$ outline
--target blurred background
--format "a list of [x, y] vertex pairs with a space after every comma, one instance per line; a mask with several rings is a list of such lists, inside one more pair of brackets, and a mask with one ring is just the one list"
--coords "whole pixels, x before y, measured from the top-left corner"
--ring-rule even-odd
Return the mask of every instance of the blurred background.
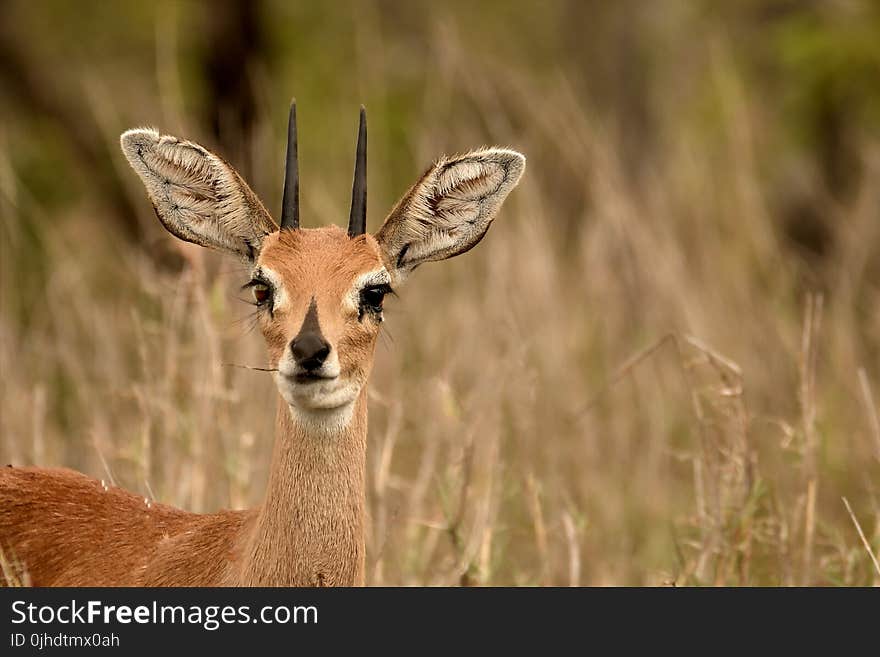
[[143, 125], [199, 141], [234, 164], [277, 217], [280, 206], [286, 113], [291, 96], [298, 98], [303, 225], [314, 227], [347, 219], [358, 107], [364, 102], [370, 118], [370, 230], [436, 156], [488, 144], [509, 145], [528, 155], [528, 170], [481, 246], [453, 261], [425, 266], [389, 304], [370, 391], [368, 583], [391, 585], [877, 585], [880, 575], [871, 557], [880, 547], [880, 4], [869, 0], [403, 2], [388, 0], [311, 3], [280, 0], [128, 3], [3, 0], [0, 7], [0, 462], [68, 466], [164, 502], [200, 512], [258, 504], [266, 480], [277, 394], [269, 374], [224, 365], [265, 365], [264, 347], [239, 288], [248, 275], [240, 265], [165, 234], [117, 145], [122, 130]]

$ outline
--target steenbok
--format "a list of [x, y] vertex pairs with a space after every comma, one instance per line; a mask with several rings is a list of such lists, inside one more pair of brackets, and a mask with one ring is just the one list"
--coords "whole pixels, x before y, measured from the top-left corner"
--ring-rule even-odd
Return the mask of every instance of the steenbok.
[[504, 200], [522, 176], [526, 160], [520, 153], [497, 147], [439, 158], [392, 209], [376, 235], [366, 234], [366, 120], [361, 109], [350, 216], [347, 232], [334, 225], [310, 230], [300, 228], [295, 107], [291, 107], [280, 229], [257, 197], [229, 163], [200, 145], [148, 129], [129, 130], [120, 137], [123, 153], [143, 183], [162, 225], [177, 238], [234, 254], [248, 263], [249, 283], [279, 393], [273, 457], [265, 497], [257, 509], [198, 514], [166, 506], [67, 469], [0, 467], [0, 547], [5, 570], [0, 583], [22, 580], [37, 585], [333, 586], [363, 585], [365, 566], [365, 461], [367, 430], [367, 386], [383, 312], [383, 297], [399, 287], [421, 263], [450, 258], [471, 249], [483, 238]]

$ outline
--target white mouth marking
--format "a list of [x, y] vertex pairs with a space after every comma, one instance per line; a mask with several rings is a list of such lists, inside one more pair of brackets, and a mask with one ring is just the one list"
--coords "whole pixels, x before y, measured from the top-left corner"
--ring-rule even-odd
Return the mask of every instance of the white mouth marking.
[[316, 429], [331, 431], [337, 431], [346, 427], [352, 419], [355, 400], [360, 392], [360, 386], [353, 382], [342, 382], [338, 376], [328, 379], [319, 379], [305, 383], [301, 383], [290, 377], [286, 376], [279, 370], [274, 376], [279, 392], [287, 404], [292, 414], [300, 423], [309, 425]]

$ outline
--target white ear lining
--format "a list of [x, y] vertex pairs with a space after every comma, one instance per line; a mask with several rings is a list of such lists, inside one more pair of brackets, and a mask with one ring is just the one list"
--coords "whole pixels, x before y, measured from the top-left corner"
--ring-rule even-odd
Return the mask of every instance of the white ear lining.
[[446, 259], [465, 252], [477, 244], [486, 233], [503, 201], [519, 180], [525, 167], [525, 159], [519, 152], [500, 148], [488, 148], [470, 152], [464, 155], [440, 158], [397, 204], [376, 236], [379, 241], [396, 283], [401, 281], [422, 262]]
[[233, 168], [221, 158], [197, 144], [159, 133], [152, 128], [128, 130], [120, 138], [122, 150], [133, 169], [141, 179], [160, 220], [168, 231], [181, 239], [205, 246], [233, 252], [251, 261], [265, 236], [277, 229], [261, 202]]

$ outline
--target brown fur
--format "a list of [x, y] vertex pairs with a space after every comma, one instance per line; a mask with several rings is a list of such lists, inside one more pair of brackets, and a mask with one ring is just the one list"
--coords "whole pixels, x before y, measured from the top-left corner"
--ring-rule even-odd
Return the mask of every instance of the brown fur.
[[379, 324], [358, 320], [357, 313], [341, 314], [342, 299], [358, 275], [382, 266], [378, 246], [370, 235], [352, 239], [336, 226], [324, 229], [277, 232], [267, 237], [258, 261], [282, 275], [291, 302], [284, 312], [262, 313], [261, 322], [273, 366], [300, 326], [311, 298], [317, 299], [322, 331], [340, 355], [342, 375], [364, 382], [351, 423], [341, 432], [317, 437], [296, 423], [284, 403], [279, 407], [271, 473], [263, 505], [252, 511], [230, 511], [201, 515], [160, 504], [147, 505], [144, 498], [115, 487], [103, 488], [100, 482], [66, 469], [10, 468], [0, 469], [0, 546], [12, 561], [21, 564], [33, 585], [194, 586], [241, 585], [276, 586], [317, 586], [362, 585], [364, 581], [364, 478], [367, 421], [366, 388]]
[[261, 325], [266, 339], [272, 366], [276, 365], [284, 348], [297, 333], [313, 297], [316, 302], [322, 334], [338, 351], [344, 375], [359, 370], [364, 382], [370, 371], [363, 368], [371, 360], [369, 356], [378, 327], [372, 323], [359, 321], [357, 311], [344, 314], [339, 312], [343, 298], [359, 274], [379, 268], [383, 265], [378, 244], [372, 236], [364, 235], [352, 239], [336, 225], [323, 228], [276, 232], [266, 237], [257, 264], [267, 266], [279, 274], [285, 282], [290, 303], [286, 311], [281, 313], [276, 312], [273, 317], [261, 316]]
[[359, 396], [353, 421], [343, 434], [317, 438], [297, 428], [286, 408], [279, 410], [280, 439], [276, 441], [267, 493], [252, 531], [248, 536], [240, 573], [240, 584], [252, 586], [265, 586], [285, 582], [302, 586], [342, 586], [363, 585], [365, 574], [365, 469], [367, 414], [365, 387]]
[[279, 405], [270, 477], [263, 502], [257, 509], [200, 515], [165, 506], [66, 469], [0, 468], [0, 566], [12, 564], [14, 572], [0, 573], [0, 584], [24, 581], [40, 586], [79, 585], [174, 585], [347, 586], [364, 584], [365, 466], [367, 423], [367, 385], [381, 319], [377, 312], [360, 313], [354, 285], [360, 277], [383, 268], [395, 286], [420, 263], [450, 257], [469, 249], [484, 236], [501, 203], [520, 177], [526, 160], [515, 151], [487, 149], [438, 161], [399, 203], [375, 238], [367, 234], [351, 238], [337, 227], [279, 231], [253, 192], [225, 161], [196, 144], [148, 130], [132, 130], [121, 137], [123, 151], [144, 184], [163, 225], [179, 238], [237, 254], [278, 281], [279, 303], [261, 307], [259, 315], [271, 366], [277, 368], [312, 305], [316, 308], [320, 333], [338, 359], [339, 373], [327, 379], [340, 382], [344, 404], [318, 388], [330, 407], [314, 404], [305, 411], [283, 402]]
[[[235, 532], [251, 523], [254, 512], [223, 512], [205, 515], [193, 514], [159, 503], [147, 504], [144, 498], [112, 486], [103, 487], [101, 482], [69, 469], [7, 468], [0, 470], [0, 541], [7, 561], [20, 567], [16, 579], [38, 586], [131, 586], [168, 584], [172, 572], [175, 584], [198, 586], [231, 581], [229, 566], [237, 556], [232, 538]], [[173, 546], [186, 548], [176, 560], [162, 557], [174, 552]]]

